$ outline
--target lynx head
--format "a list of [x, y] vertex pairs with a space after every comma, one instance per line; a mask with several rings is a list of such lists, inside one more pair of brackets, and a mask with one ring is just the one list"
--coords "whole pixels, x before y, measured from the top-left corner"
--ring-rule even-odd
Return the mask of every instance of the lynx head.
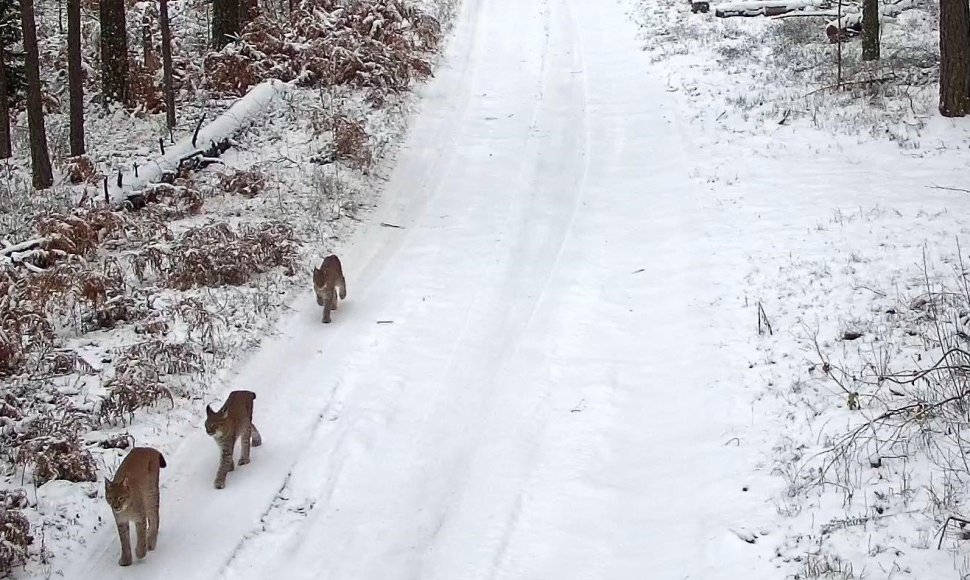
[[322, 267], [314, 267], [313, 272], [313, 280], [314, 286], [319, 287], [323, 287], [326, 282], [326, 270]]
[[127, 509], [130, 502], [130, 495], [127, 477], [123, 477], [118, 481], [112, 481], [106, 478], [105, 481], [105, 497], [114, 512], [122, 512]]
[[221, 433], [226, 431], [225, 424], [228, 419], [228, 411], [218, 412], [213, 411], [210, 405], [206, 405], [206, 412], [205, 429], [207, 434], [214, 437], [218, 437]]

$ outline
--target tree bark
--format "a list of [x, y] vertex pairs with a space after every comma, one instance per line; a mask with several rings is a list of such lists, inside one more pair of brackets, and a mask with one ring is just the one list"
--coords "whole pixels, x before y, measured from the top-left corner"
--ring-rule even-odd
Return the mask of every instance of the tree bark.
[[219, 50], [230, 42], [231, 38], [238, 35], [239, 31], [240, 15], [240, 6], [241, 0], [213, 0], [212, 25], [212, 45], [215, 50]]
[[100, 0], [102, 82], [102, 91], [105, 101], [113, 101], [123, 103], [127, 103], [129, 99], [128, 82], [128, 54], [124, 0]]
[[33, 184], [36, 189], [44, 189], [53, 185], [53, 179], [46, 138], [39, 67], [39, 56], [34, 15], [33, 0], [23, 0], [21, 6], [21, 18], [24, 46], [26, 54], [26, 74], [28, 87], [27, 98], [27, 108], [32, 166]]
[[167, 0], [160, 0], [159, 15], [161, 32], [164, 86], [164, 90], [166, 106], [166, 118], [167, 124], [169, 131], [174, 130], [176, 123], [176, 114], [173, 81], [172, 52], [171, 54], [171, 36], [169, 22]]
[[143, 14], [142, 21], [142, 36], [143, 62], [145, 69], [152, 73], [152, 62], [154, 59], [153, 54], [151, 18], [147, 8], [146, 8]]
[[81, 25], [80, 0], [68, 0], [68, 67], [70, 111], [70, 156], [77, 156], [85, 153], [83, 77], [81, 47]]
[[863, 0], [862, 21], [862, 53], [864, 61], [870, 61], [879, 60], [880, 56], [879, 25], [879, 0]]
[[6, 70], [6, 53], [2, 37], [0, 37], [0, 159], [4, 159], [9, 158], [12, 154], [12, 148], [10, 130], [9, 101], [9, 94]]
[[970, 94], [968, 94], [968, 81], [970, 81], [970, 21], [970, 8], [966, 0], [941, 0], [940, 5], [940, 104], [939, 109], [942, 115], [949, 117], [963, 117], [970, 111]]
[[252, 21], [257, 16], [258, 10], [258, 4], [257, 0], [239, 0], [239, 30], [242, 31], [248, 23]]

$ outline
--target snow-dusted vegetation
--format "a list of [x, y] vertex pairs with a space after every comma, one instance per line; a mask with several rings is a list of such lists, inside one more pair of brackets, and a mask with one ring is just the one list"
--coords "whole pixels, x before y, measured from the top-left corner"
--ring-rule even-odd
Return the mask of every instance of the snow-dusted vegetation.
[[[759, 227], [745, 231], [749, 241], [725, 250], [725, 260], [742, 265], [735, 296], [751, 313], [750, 349], [743, 351], [753, 419], [738, 440], [751, 451], [768, 509], [750, 519], [752, 549], [776, 565], [785, 578], [962, 578], [968, 574], [965, 524], [970, 472], [967, 468], [968, 340], [967, 250], [970, 226], [965, 218], [967, 125], [939, 117], [939, 2], [881, 3], [881, 59], [869, 62], [862, 60], [861, 40], [850, 30], [840, 47], [825, 33], [836, 4], [769, 18], [719, 18], [713, 13], [692, 13], [688, 2], [640, 2], [634, 12], [647, 50], [671, 90], [681, 95], [698, 161], [694, 176], [708, 187], [709, 202]], [[845, 3], [842, 14], [858, 15], [859, 5]]]

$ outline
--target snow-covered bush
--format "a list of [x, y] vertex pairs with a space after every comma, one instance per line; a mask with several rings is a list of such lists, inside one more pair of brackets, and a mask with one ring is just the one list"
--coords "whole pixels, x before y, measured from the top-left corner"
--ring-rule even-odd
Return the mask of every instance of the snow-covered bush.
[[33, 540], [30, 534], [29, 522], [22, 511], [28, 504], [26, 495], [23, 490], [15, 490], [11, 491], [0, 491], [0, 575], [8, 572], [15, 566], [21, 563], [26, 559], [27, 551]]
[[295, 235], [291, 227], [281, 223], [266, 223], [254, 226], [246, 226], [236, 229], [223, 221], [190, 229], [166, 253], [164, 271], [165, 283], [173, 288], [184, 290], [200, 286], [213, 287], [244, 284], [256, 275], [277, 267], [282, 267], [289, 272], [293, 271], [297, 254]]
[[329, 86], [344, 85], [368, 89], [373, 100], [382, 101], [382, 93], [403, 91], [415, 80], [431, 74], [430, 59], [440, 40], [440, 25], [435, 18], [400, 0], [303, 0], [287, 24], [261, 15], [248, 24], [241, 33], [241, 42], [230, 44], [218, 53], [209, 53], [204, 62], [205, 78], [209, 88], [220, 93], [240, 95], [257, 83], [268, 78], [297, 82], [305, 86]]
[[259, 195], [264, 190], [267, 180], [266, 174], [260, 171], [250, 170], [241, 170], [225, 174], [220, 177], [220, 186], [223, 192], [242, 196], [247, 198], [251, 198]]

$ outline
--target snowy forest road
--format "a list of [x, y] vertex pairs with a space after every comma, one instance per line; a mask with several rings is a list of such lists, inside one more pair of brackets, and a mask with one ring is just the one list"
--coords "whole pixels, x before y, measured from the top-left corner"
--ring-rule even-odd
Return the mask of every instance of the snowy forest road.
[[145, 560], [121, 569], [114, 525], [104, 525], [64, 575], [72, 579], [449, 579], [596, 579], [768, 578], [768, 564], [732, 531], [755, 500], [743, 492], [745, 461], [729, 440], [737, 387], [723, 378], [728, 356], [717, 337], [737, 329], [738, 313], [718, 307], [717, 262], [685, 160], [690, 150], [663, 82], [639, 70], [636, 26], [613, 0], [465, 0], [444, 61], [426, 88], [393, 170], [382, 207], [342, 256], [350, 294], [326, 326], [309, 288], [271, 338], [238, 370], [232, 388], [255, 390], [255, 421], [266, 444], [253, 450], [253, 462], [230, 474], [225, 490], [212, 489], [218, 450], [200, 426], [169, 459], [163, 472], [160, 544]]

